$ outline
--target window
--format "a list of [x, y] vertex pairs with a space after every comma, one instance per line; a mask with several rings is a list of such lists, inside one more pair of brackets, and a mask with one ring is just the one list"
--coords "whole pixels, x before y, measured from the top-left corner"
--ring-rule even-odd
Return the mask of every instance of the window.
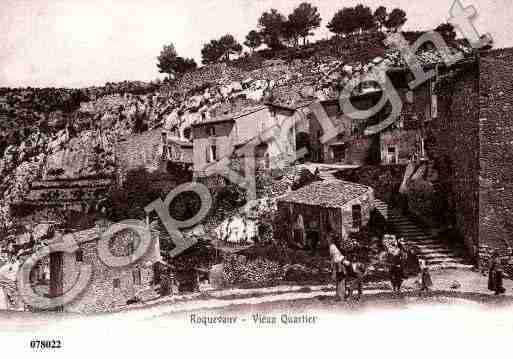
[[217, 146], [215, 145], [210, 145], [206, 147], [206, 162], [209, 163], [217, 161], [218, 157], [217, 159], [218, 154], [217, 151]]
[[391, 164], [395, 164], [397, 162], [396, 159], [396, 147], [392, 146], [389, 146], [387, 149], [387, 163]]
[[75, 253], [76, 262], [83, 262], [83, 253], [82, 249], [78, 249]]
[[361, 205], [353, 205], [352, 208], [352, 212], [353, 228], [361, 228], [362, 224], [362, 220]]
[[133, 277], [133, 281], [134, 285], [141, 285], [141, 270], [139, 269], [135, 269], [132, 273]]
[[128, 255], [133, 255], [135, 252], [135, 244], [134, 240], [131, 240], [128, 244]]
[[118, 278], [114, 278], [113, 281], [113, 289], [119, 289], [120, 287], [120, 279]]
[[315, 138], [320, 139], [322, 136], [322, 132], [323, 131], [319, 130], [317, 132], [317, 137]]
[[212, 162], [217, 161], [217, 146], [213, 145], [212, 144], [210, 148], [211, 150], [211, 160]]
[[427, 91], [426, 112], [426, 121], [428, 121], [432, 119], [437, 118], [438, 112], [438, 101], [437, 96], [435, 90], [435, 81], [430, 81], [427, 86]]
[[357, 122], [353, 123], [352, 132], [353, 130], [353, 135], [355, 138], [359, 138], [363, 136], [365, 128], [364, 123], [355, 123]]
[[211, 136], [216, 136], [216, 133], [215, 126], [211, 126], [213, 127], [209, 127], [208, 130], [208, 135]]

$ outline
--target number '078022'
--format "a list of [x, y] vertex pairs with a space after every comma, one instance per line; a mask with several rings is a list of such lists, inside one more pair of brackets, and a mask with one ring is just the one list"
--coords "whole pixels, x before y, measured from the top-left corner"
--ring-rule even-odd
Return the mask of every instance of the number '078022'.
[[33, 349], [57, 349], [62, 348], [62, 342], [59, 340], [31, 340], [30, 343], [30, 348]]

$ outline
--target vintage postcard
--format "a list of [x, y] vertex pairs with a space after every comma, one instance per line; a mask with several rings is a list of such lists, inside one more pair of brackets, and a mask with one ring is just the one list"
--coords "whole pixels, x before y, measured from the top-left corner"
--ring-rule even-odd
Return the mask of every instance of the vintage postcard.
[[140, 355], [237, 356], [480, 357], [505, 354], [513, 331], [513, 6], [512, 0], [309, 0], [2, 0], [0, 4], [0, 349], [1, 357]]

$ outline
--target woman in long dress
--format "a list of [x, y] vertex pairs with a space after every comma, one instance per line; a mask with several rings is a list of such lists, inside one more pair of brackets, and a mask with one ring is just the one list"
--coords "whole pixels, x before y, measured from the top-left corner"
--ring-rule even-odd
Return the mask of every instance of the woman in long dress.
[[497, 295], [505, 293], [505, 289], [503, 286], [503, 272], [498, 254], [494, 254], [490, 262], [489, 274], [488, 283], [488, 290], [495, 292], [495, 295]]
[[390, 260], [390, 269], [389, 273], [392, 286], [394, 293], [400, 293], [401, 288], [403, 281], [404, 275], [404, 271], [403, 256], [399, 247], [391, 249], [389, 258]]
[[328, 236], [327, 240], [329, 245], [329, 251], [331, 259], [332, 277], [335, 282], [336, 287], [336, 291], [335, 300], [339, 301], [345, 298], [345, 284], [346, 276], [345, 269], [343, 263], [345, 259], [344, 257], [334, 242], [333, 236]]

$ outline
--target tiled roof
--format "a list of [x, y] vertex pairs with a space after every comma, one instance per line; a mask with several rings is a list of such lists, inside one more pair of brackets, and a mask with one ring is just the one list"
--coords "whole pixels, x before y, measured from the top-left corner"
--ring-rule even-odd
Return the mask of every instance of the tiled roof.
[[281, 202], [297, 203], [311, 205], [334, 208], [339, 208], [343, 206], [348, 202], [359, 197], [373, 189], [370, 187], [360, 184], [338, 180], [326, 180], [324, 181], [317, 181], [310, 184], [295, 191], [289, 193], [279, 198], [278, 201]]
[[288, 109], [294, 111], [305, 107], [309, 105], [316, 100], [310, 99], [308, 100], [301, 100], [290, 102], [275, 102], [269, 103], [267, 104], [271, 107], [276, 107]]
[[247, 107], [239, 111], [230, 113], [204, 120], [204, 121], [194, 123], [193, 126], [199, 126], [207, 124], [214, 123], [229, 121], [233, 121], [239, 118], [267, 108], [267, 106], [261, 105], [255, 106]]

